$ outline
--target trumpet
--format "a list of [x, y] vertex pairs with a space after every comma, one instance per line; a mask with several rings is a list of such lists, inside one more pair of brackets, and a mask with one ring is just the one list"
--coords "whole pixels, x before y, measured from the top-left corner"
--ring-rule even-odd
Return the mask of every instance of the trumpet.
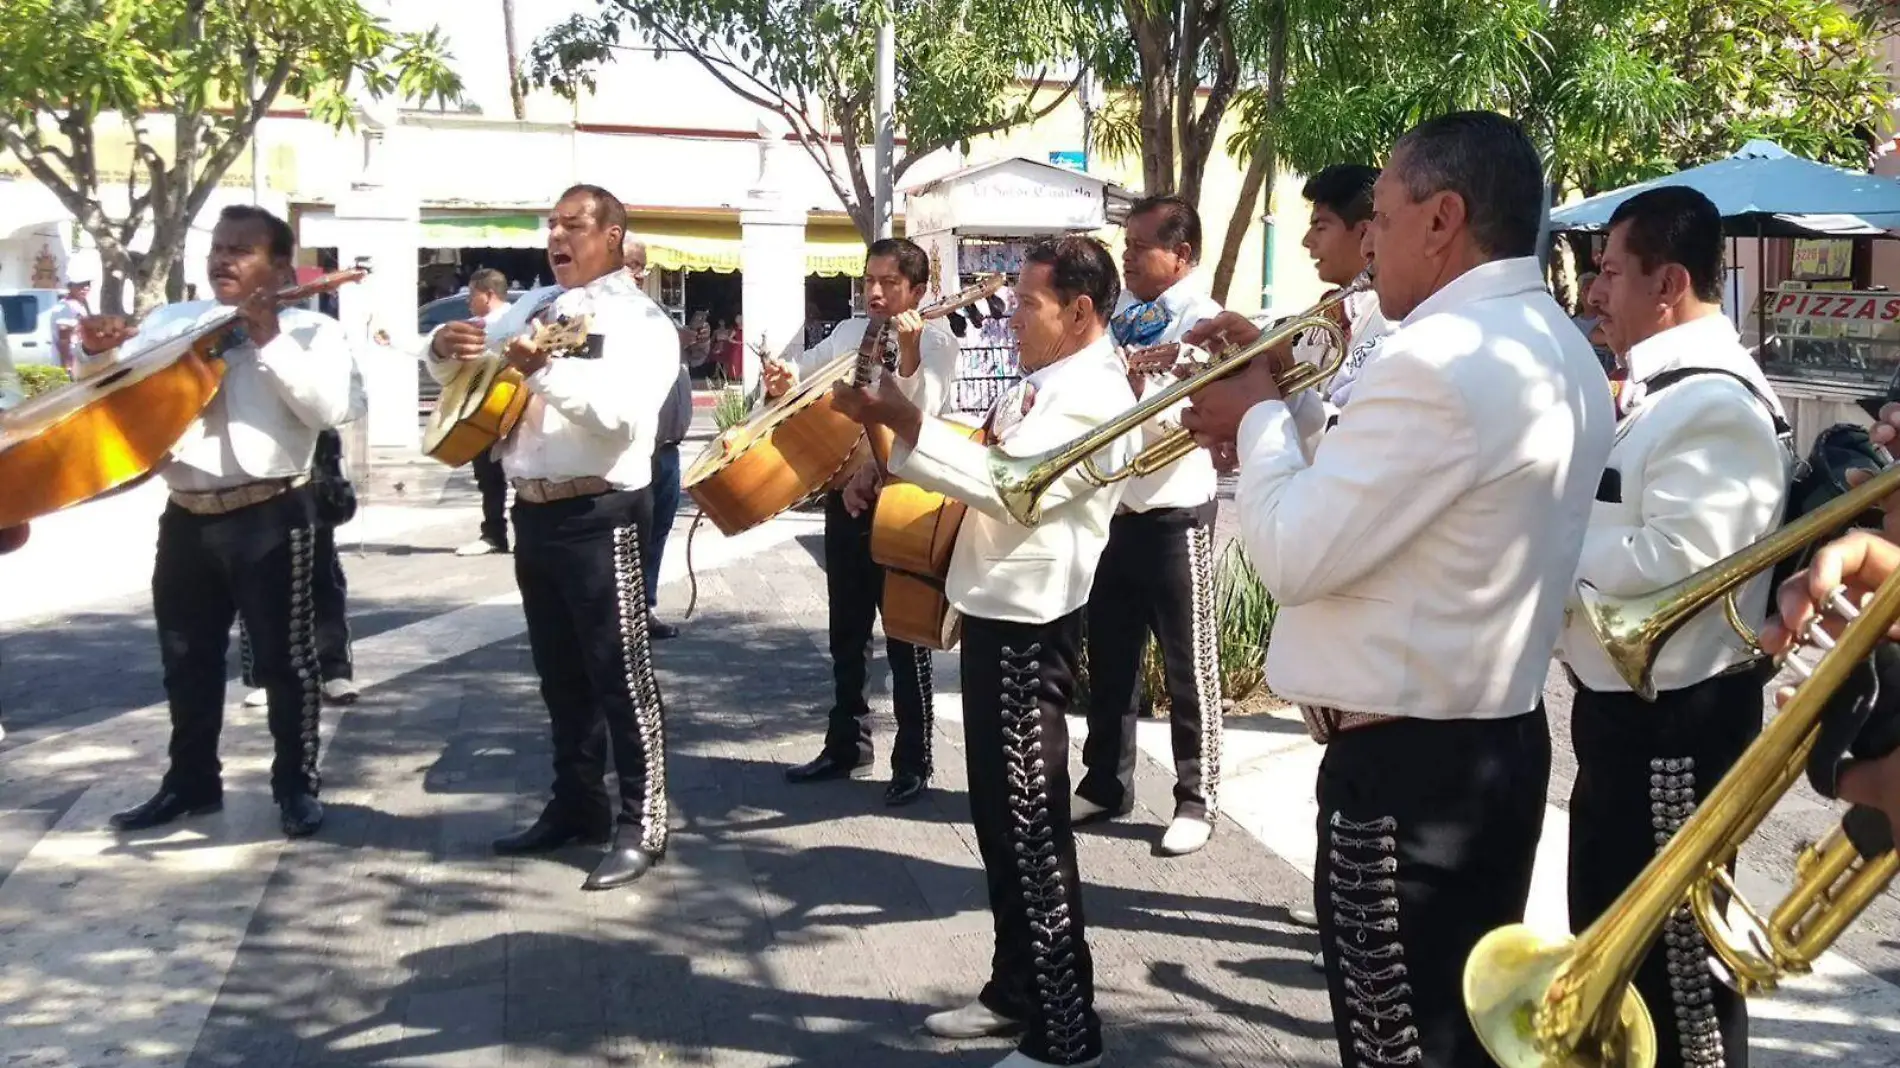
[[1326, 315], [1351, 296], [1370, 287], [1370, 271], [1292, 319], [1283, 321], [1238, 352], [1217, 354], [1208, 365], [1147, 397], [1120, 414], [1064, 444], [1033, 456], [1015, 457], [993, 446], [987, 459], [991, 481], [1003, 506], [1019, 524], [1034, 527], [1041, 519], [1041, 498], [1055, 483], [1079, 465], [1089, 483], [1099, 488], [1160, 471], [1188, 455], [1196, 446], [1186, 428], [1175, 427], [1116, 471], [1104, 472], [1094, 461], [1094, 453], [1209, 385], [1228, 376], [1275, 347], [1313, 329], [1325, 333], [1332, 341], [1332, 356], [1320, 366], [1299, 362], [1275, 377], [1282, 397], [1322, 384], [1340, 369], [1348, 353], [1344, 328]]
[[[1804, 771], [1828, 701], [1900, 617], [1900, 576], [1895, 576], [1860, 610], [1837, 591], [1828, 609], [1851, 622], [1836, 640], [1812, 622], [1803, 638], [1825, 652], [1813, 667], [1791, 654], [1786, 662], [1803, 680], [1791, 698], [1684, 825], [1602, 917], [1580, 936], [1546, 940], [1521, 924], [1499, 928], [1484, 936], [1467, 959], [1462, 992], [1475, 1030], [1495, 1061], [1507, 1068], [1651, 1068], [1657, 1055], [1654, 1024], [1631, 980], [1669, 917], [1685, 907], [1708, 936], [1709, 945], [1743, 995], [1772, 990], [1785, 976], [1807, 974], [1815, 961], [1900, 871], [1900, 857], [1892, 848], [1865, 858], [1839, 825], [1820, 843], [1800, 850], [1793, 889], [1766, 919], [1737, 892], [1726, 870], [1750, 836]], [[1835, 535], [1876, 502], [1900, 489], [1900, 467], [1889, 467], [1872, 479], [1728, 558], [1648, 597], [1613, 600], [1580, 583], [1584, 612], [1626, 681], [1649, 698], [1655, 694], [1650, 672], [1658, 649], [1683, 623], [1719, 599], [1725, 601], [1729, 620], [1752, 646], [1759, 647], [1733, 605], [1735, 591], [1794, 552]], [[1749, 923], [1739, 936], [1717, 903], [1726, 893]]]

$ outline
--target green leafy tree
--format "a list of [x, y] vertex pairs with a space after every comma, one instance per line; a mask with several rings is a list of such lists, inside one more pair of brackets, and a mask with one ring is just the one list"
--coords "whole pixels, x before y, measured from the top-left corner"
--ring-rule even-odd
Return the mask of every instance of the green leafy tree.
[[[418, 100], [459, 98], [460, 88], [438, 34], [397, 34], [353, 0], [8, 0], [0, 27], [0, 144], [56, 196], [97, 244], [105, 274], [100, 297], [106, 311], [121, 311], [122, 281], [133, 281], [140, 311], [163, 300], [193, 220], [251, 140], [259, 120], [282, 98], [301, 100], [315, 119], [343, 128], [352, 122], [351, 88]], [[102, 174], [100, 140], [113, 137], [131, 140], [133, 161], [126, 175]], [[148, 250], [133, 251], [134, 237], [149, 227]]]
[[[1849, 11], [1828, 0], [1743, 0], [1718, 6], [1677, 0], [1425, 0], [1409, 4], [1363, 5], [1344, 0], [1287, 0], [1289, 56], [1281, 75], [1239, 93], [1240, 132], [1226, 146], [1256, 167], [1283, 167], [1307, 174], [1334, 162], [1380, 162], [1399, 133], [1426, 117], [1459, 108], [1488, 108], [1517, 116], [1544, 153], [1554, 190], [1593, 193], [1708, 162], [1757, 137], [1772, 139], [1799, 154], [1852, 167], [1866, 166], [1871, 132], [1885, 112], [1891, 91], [1875, 45], [1893, 15]], [[1223, 295], [1239, 242], [1230, 240], [1217, 267], [1217, 296]], [[1243, 191], [1236, 222], [1258, 210], [1258, 187]]]
[[619, 52], [680, 53], [693, 59], [731, 93], [783, 119], [845, 207], [865, 240], [874, 238], [874, 180], [863, 151], [874, 140], [876, 27], [887, 17], [894, 18], [897, 72], [895, 114], [905, 140], [894, 162], [894, 179], [934, 152], [1031, 122], [1059, 108], [1076, 87], [1076, 56], [1097, 31], [1086, 17], [1062, 0], [916, 0], [888, 5], [870, 0], [601, 0], [598, 14], [576, 16], [542, 36], [530, 50], [530, 79], [570, 97], [595, 89], [594, 71]]

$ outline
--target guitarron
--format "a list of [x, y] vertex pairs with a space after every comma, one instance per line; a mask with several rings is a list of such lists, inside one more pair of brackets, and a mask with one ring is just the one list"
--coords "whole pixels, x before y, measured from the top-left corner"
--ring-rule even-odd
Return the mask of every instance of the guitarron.
[[[769, 520], [819, 490], [842, 469], [865, 434], [864, 427], [835, 410], [831, 401], [831, 386], [848, 378], [856, 387], [866, 385], [883, 349], [889, 320], [873, 316], [855, 355], [843, 356], [805, 378], [783, 396], [721, 433], [686, 469], [682, 486], [724, 535], [731, 536]], [[925, 320], [938, 318], [995, 294], [1004, 282], [998, 275], [927, 306], [920, 313]]]
[[[12, 527], [85, 502], [152, 473], [198, 418], [220, 388], [225, 368], [222, 358], [241, 320], [235, 307], [226, 307], [191, 332], [152, 347], [108, 369], [0, 412], [0, 528]], [[281, 307], [368, 277], [369, 268], [360, 266], [277, 292], [275, 299]]]
[[[523, 376], [500, 356], [500, 351], [512, 338], [491, 343], [491, 351], [466, 363], [444, 387], [422, 437], [424, 453], [452, 468], [468, 464], [511, 434], [531, 396]], [[536, 323], [527, 341], [536, 351], [555, 356], [577, 351], [587, 345], [589, 320], [585, 316], [553, 323]]]

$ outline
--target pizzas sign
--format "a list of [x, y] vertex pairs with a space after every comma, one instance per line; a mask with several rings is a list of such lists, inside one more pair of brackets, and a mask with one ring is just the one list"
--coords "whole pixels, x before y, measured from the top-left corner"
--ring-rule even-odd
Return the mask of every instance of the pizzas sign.
[[1787, 290], [1778, 290], [1768, 294], [1771, 315], [1775, 318], [1845, 323], [1900, 323], [1900, 294], [1884, 292]]

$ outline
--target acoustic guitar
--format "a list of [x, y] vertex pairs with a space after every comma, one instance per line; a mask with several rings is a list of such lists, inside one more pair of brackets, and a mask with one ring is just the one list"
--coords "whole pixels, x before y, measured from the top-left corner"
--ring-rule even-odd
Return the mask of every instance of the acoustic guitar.
[[[499, 353], [513, 338], [493, 342], [488, 353], [466, 362], [443, 388], [422, 438], [424, 453], [452, 468], [468, 464], [511, 434], [531, 396], [524, 379]], [[558, 356], [584, 349], [588, 342], [589, 319], [585, 316], [553, 323], [537, 322], [526, 340], [537, 352]]]
[[[235, 342], [233, 335], [242, 321], [236, 307], [224, 307], [188, 333], [155, 345], [106, 370], [31, 399], [0, 413], [0, 528], [12, 527], [84, 502], [152, 473], [199, 417], [220, 388], [225, 368], [222, 356]], [[279, 291], [274, 298], [281, 307], [368, 277], [368, 268], [360, 266]]]
[[[944, 583], [967, 507], [966, 503], [908, 482], [892, 479], [881, 488], [873, 517], [870, 551], [874, 561], [886, 570], [881, 611], [887, 636], [941, 652], [953, 647], [961, 630], [959, 620], [944, 594]], [[948, 427], [984, 444], [987, 437], [981, 429], [947, 422]]]
[[[873, 316], [855, 354], [843, 356], [801, 380], [794, 388], [723, 432], [705, 448], [683, 474], [683, 487], [720, 531], [729, 537], [765, 522], [827, 485], [849, 460], [865, 433], [864, 427], [834, 409], [831, 399], [832, 386], [847, 379], [860, 388], [869, 383], [873, 367], [882, 361], [889, 320]], [[997, 293], [1004, 281], [998, 275], [931, 304], [919, 312], [926, 320], [938, 318]], [[872, 435], [873, 451], [882, 465], [888, 449], [888, 436]]]

